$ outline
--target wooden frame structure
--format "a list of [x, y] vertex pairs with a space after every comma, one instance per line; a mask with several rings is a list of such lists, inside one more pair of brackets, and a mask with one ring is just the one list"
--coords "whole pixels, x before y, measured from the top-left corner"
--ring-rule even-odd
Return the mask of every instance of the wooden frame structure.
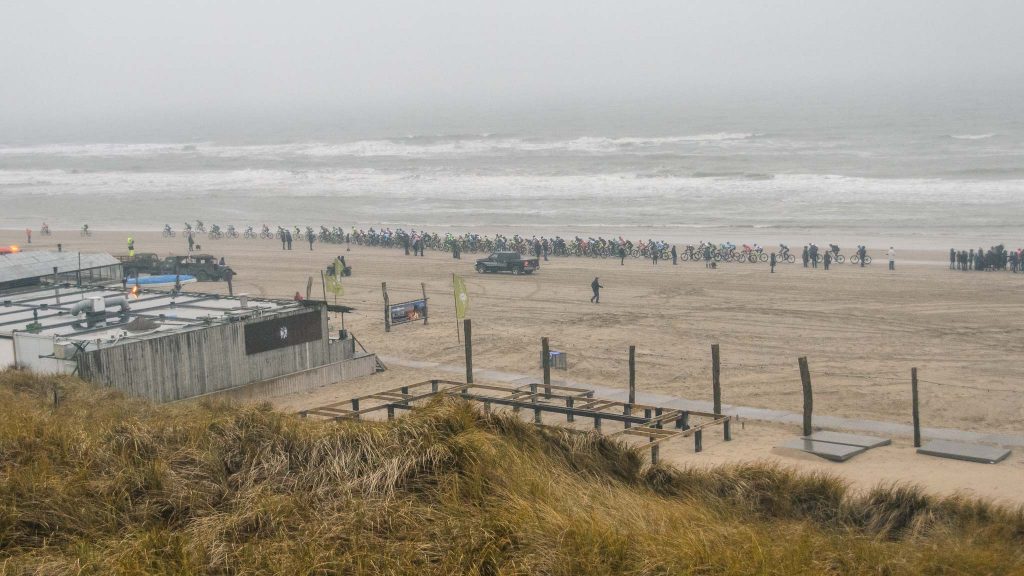
[[694, 452], [702, 451], [703, 429], [722, 424], [724, 441], [731, 441], [731, 417], [727, 415], [595, 398], [591, 389], [535, 383], [512, 386], [466, 383], [443, 380], [429, 380], [327, 405], [300, 411], [301, 416], [335, 420], [360, 418], [364, 415], [385, 411], [388, 419], [394, 419], [396, 410], [410, 410], [418, 402], [445, 395], [482, 403], [485, 413], [489, 413], [493, 405], [511, 407], [516, 413], [524, 409], [533, 410], [535, 424], [542, 424], [542, 413], [563, 414], [568, 422], [574, 422], [576, 417], [591, 418], [595, 430], [601, 431], [603, 419], [623, 423], [624, 428], [612, 434], [646, 437], [648, 441], [641, 447], [650, 448], [652, 465], [658, 462], [660, 443], [676, 437], [694, 437]]

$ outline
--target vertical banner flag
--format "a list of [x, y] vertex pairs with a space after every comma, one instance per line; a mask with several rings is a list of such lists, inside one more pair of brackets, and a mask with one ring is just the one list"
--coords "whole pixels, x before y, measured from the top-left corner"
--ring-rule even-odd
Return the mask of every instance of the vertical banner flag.
[[456, 310], [456, 317], [459, 319], [465, 319], [469, 306], [469, 301], [464, 280], [461, 276], [453, 275], [453, 281], [454, 295]]
[[327, 289], [337, 297], [343, 295], [344, 291], [341, 279], [342, 275], [343, 267], [341, 263], [340, 258], [336, 258], [334, 263], [333, 274], [330, 275], [327, 280]]

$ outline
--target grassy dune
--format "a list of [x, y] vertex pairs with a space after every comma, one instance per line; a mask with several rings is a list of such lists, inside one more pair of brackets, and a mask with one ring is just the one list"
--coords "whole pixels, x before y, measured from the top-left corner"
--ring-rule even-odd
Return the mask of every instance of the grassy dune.
[[[965, 498], [937, 498], [907, 486], [880, 487], [868, 494], [853, 495], [836, 479], [761, 464], [691, 471], [648, 466], [638, 452], [599, 435], [536, 427], [507, 416], [487, 416], [464, 402], [437, 402], [393, 422], [321, 423], [277, 413], [266, 406], [237, 407], [210, 403], [158, 407], [67, 378], [41, 378], [18, 372], [0, 373], [0, 571], [4, 574], [328, 574], [345, 573], [442, 574], [1024, 574], [1024, 512]], [[60, 394], [59, 408], [53, 408], [53, 389]]]

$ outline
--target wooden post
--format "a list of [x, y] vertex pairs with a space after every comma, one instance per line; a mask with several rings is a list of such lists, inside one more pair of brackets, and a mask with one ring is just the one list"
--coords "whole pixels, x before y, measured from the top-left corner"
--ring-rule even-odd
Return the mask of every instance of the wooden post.
[[306, 300], [310, 300], [311, 298], [311, 294], [313, 281], [313, 277], [309, 276], [308, 278], [306, 290]]
[[813, 399], [811, 381], [808, 365], [806, 357], [799, 357], [799, 364], [803, 393], [803, 436], [810, 436], [812, 433], [812, 423]]
[[542, 337], [542, 359], [544, 390], [545, 398], [550, 400], [551, 394], [550, 360], [549, 341], [547, 337]]
[[694, 440], [695, 452], [702, 452], [702, 429], [697, 429], [694, 434]]
[[429, 311], [429, 306], [427, 302], [427, 298], [425, 290], [425, 283], [421, 283], [422, 296], [424, 301], [425, 308], [425, 312], [423, 320], [423, 324], [425, 325], [428, 323]]
[[463, 327], [465, 346], [466, 381], [469, 385], [473, 383], [472, 350], [471, 320], [466, 318], [463, 322]]
[[568, 411], [566, 415], [567, 422], [574, 422], [574, 415], [573, 411], [574, 403], [574, 399], [571, 395], [565, 399], [565, 404]]
[[712, 354], [712, 373], [713, 395], [713, 410], [714, 414], [722, 414], [721, 401], [720, 363], [720, 352], [718, 344], [713, 344], [711, 348]]
[[535, 405], [534, 412], [534, 422], [537, 424], [541, 424], [542, 420], [542, 416], [540, 408], [536, 407], [538, 398], [537, 397], [537, 386], [534, 382], [530, 384], [531, 396], [531, 402]]
[[631, 345], [629, 348], [629, 403], [634, 405], [636, 401], [635, 394], [635, 346]]
[[325, 274], [323, 270], [320, 270], [320, 272], [322, 283], [322, 287], [325, 305], [327, 303], [326, 285], [325, 278]]
[[659, 446], [660, 445], [656, 444], [651, 447], [651, 462], [652, 466], [657, 465], [659, 460]]
[[461, 344], [461, 337], [459, 325], [458, 311], [458, 299], [454, 289], [455, 285], [455, 279], [456, 275], [453, 271], [452, 275], [453, 291], [453, 298], [455, 301], [456, 323], [457, 341]]
[[917, 368], [913, 367], [911, 372], [912, 384], [912, 410], [914, 441], [914, 447], [918, 449], [921, 445], [919, 409], [918, 380], [917, 375]]
[[390, 320], [390, 312], [389, 299], [388, 294], [386, 288], [386, 282], [382, 282], [382, 290], [384, 302], [385, 331], [390, 332], [391, 325]]
[[354, 397], [351, 401], [351, 403], [352, 411], [355, 412], [354, 417], [355, 419], [359, 419], [359, 413], [358, 415], [359, 407], [359, 399]]
[[53, 269], [54, 278], [53, 281], [55, 293], [56, 304], [59, 306], [60, 304], [59, 283], [58, 278], [58, 267], [54, 266]]

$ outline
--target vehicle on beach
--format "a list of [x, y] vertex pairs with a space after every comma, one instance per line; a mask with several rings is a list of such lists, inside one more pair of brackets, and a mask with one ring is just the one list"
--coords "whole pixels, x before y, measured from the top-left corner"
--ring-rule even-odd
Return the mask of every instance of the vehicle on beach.
[[514, 275], [527, 274], [531, 274], [539, 268], [539, 259], [535, 258], [523, 258], [518, 252], [510, 251], [500, 251], [491, 253], [488, 257], [476, 261], [475, 269], [479, 273], [487, 273], [510, 272]]
[[141, 274], [156, 274], [160, 268], [161, 260], [157, 253], [137, 253], [132, 256], [124, 254], [114, 256], [122, 263], [123, 272], [126, 277], [135, 277]]
[[133, 256], [123, 255], [114, 256], [122, 263], [125, 276], [130, 277], [137, 277], [141, 275], [157, 276], [162, 275], [185, 275], [194, 276], [198, 282], [224, 280], [224, 270], [228, 267], [219, 265], [219, 261], [215, 256], [207, 254], [196, 254], [189, 256], [168, 256], [162, 259], [156, 253], [138, 253]]

